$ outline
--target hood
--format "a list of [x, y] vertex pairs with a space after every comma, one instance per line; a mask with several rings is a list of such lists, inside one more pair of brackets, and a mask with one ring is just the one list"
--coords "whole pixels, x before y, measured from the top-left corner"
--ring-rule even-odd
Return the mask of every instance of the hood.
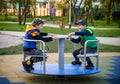
[[34, 26], [31, 26], [27, 25], [25, 32], [29, 32], [28, 31], [36, 29]]

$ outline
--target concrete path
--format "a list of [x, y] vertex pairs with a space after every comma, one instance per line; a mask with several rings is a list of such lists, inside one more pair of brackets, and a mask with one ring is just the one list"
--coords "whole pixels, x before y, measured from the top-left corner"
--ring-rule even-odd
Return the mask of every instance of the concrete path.
[[120, 38], [116, 37], [97, 37], [100, 41], [101, 44], [106, 44], [111, 45], [120, 46]]
[[[11, 46], [17, 45], [22, 43], [22, 39], [25, 33], [26, 32], [22, 32], [8, 31], [0, 31], [0, 48], [3, 48]], [[111, 45], [120, 46], [120, 38], [114, 37], [97, 37], [100, 41], [101, 44], [106, 44]]]

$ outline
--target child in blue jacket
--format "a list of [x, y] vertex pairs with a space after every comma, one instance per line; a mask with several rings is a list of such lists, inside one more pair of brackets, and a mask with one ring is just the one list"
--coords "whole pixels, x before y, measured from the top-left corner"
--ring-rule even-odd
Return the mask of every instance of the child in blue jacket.
[[[44, 22], [44, 21], [39, 18], [35, 18], [32, 22], [32, 25], [31, 26], [27, 26], [25, 31], [26, 33], [24, 37], [24, 39], [39, 40], [43, 40], [41, 41], [47, 42], [51, 41], [55, 38], [53, 37], [44, 37], [42, 36], [47, 36], [48, 34], [49, 33], [44, 33], [40, 31], [42, 29]], [[37, 42], [33, 42], [25, 41], [23, 43], [23, 50], [24, 54], [29, 55], [42, 55], [43, 54], [42, 50], [38, 49], [37, 50], [36, 43]], [[43, 57], [30, 57], [32, 58], [28, 59], [27, 60], [22, 62], [23, 66], [26, 71], [30, 72], [30, 70], [34, 70], [33, 65], [33, 63], [43, 61]]]

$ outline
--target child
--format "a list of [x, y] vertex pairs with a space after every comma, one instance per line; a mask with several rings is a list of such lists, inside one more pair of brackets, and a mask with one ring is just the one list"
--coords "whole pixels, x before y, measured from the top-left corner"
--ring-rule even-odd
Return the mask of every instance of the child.
[[[26, 33], [24, 37], [24, 39], [39, 40], [43, 40], [45, 42], [51, 41], [55, 38], [53, 37], [44, 37], [42, 36], [46, 36], [49, 34], [47, 33], [43, 33], [39, 31], [42, 29], [44, 22], [44, 21], [39, 18], [35, 18], [32, 22], [32, 26], [27, 26], [25, 31]], [[23, 43], [23, 50], [24, 54], [29, 55], [42, 55], [43, 54], [42, 50], [38, 49], [37, 50], [36, 43], [37, 42], [33, 42], [25, 41]], [[34, 70], [33, 65], [33, 63], [43, 61], [43, 57], [30, 57], [32, 58], [28, 59], [27, 60], [22, 62], [23, 66], [26, 71], [30, 72], [30, 70]]]
[[[72, 61], [72, 64], [75, 65], [81, 65], [82, 64], [78, 57], [76, 56], [79, 54], [84, 54], [84, 45], [85, 41], [90, 40], [96, 40], [96, 37], [94, 33], [93, 29], [87, 26], [87, 21], [86, 20], [82, 20], [80, 21], [75, 23], [75, 26], [76, 24], [79, 30], [78, 32], [73, 32], [68, 34], [68, 38], [69, 37], [71, 41], [77, 43], [81, 43], [81, 44], [83, 47], [74, 51], [73, 54], [75, 61]], [[93, 44], [89, 43], [87, 46], [87, 53], [95, 53], [97, 50], [97, 43], [95, 42], [91, 43]], [[90, 58], [88, 57], [86, 57], [87, 64], [86, 69], [92, 69], [94, 66]], [[70, 38], [72, 35], [75, 35], [80, 36], [76, 39], [74, 38]]]

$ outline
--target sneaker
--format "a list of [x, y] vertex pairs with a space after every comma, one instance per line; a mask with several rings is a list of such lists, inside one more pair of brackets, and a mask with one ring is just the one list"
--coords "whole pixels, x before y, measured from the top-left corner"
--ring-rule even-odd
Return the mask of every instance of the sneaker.
[[79, 61], [72, 61], [72, 64], [75, 65], [80, 65], [83, 64]]
[[25, 71], [30, 72], [30, 65], [27, 65], [25, 61], [23, 61], [22, 64], [25, 70]]
[[86, 69], [93, 69], [94, 67], [94, 65], [92, 64], [90, 65], [89, 63], [86, 67]]
[[24, 68], [27, 72], [30, 72], [30, 70], [34, 70], [33, 66], [33, 62], [31, 60], [27, 59], [27, 60], [22, 62], [22, 64]]

